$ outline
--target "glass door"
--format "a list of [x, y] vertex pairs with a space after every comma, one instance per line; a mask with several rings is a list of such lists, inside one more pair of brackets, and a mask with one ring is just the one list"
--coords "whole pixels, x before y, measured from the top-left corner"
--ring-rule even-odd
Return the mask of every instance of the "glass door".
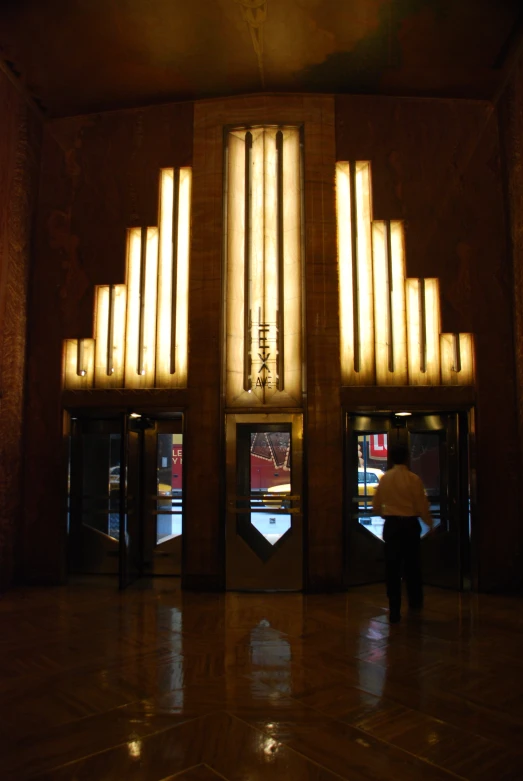
[[69, 569], [72, 573], [117, 575], [119, 571], [120, 539], [120, 507], [121, 477], [120, 464], [122, 444], [122, 433], [121, 422], [118, 418], [108, 419], [82, 418], [72, 417], [71, 426], [70, 458], [68, 480], [68, 555]]
[[144, 572], [156, 575], [181, 575], [183, 495], [183, 443], [182, 422], [181, 415], [178, 419], [156, 420], [153, 427], [145, 433], [144, 534], [144, 548], [143, 552]]
[[142, 479], [142, 461], [144, 432], [141, 418], [135, 419], [130, 415], [124, 414], [121, 419], [122, 431], [122, 444], [120, 452], [120, 482], [119, 505], [120, 546], [119, 579], [121, 589], [125, 588], [136, 580], [142, 574], [142, 496], [143, 492]]
[[375, 514], [372, 508], [372, 501], [380, 478], [389, 466], [388, 453], [392, 444], [399, 443], [407, 445], [410, 458], [409, 468], [422, 479], [429, 502], [435, 530], [429, 535], [427, 526], [422, 522], [422, 552], [424, 579], [427, 584], [461, 589], [464, 572], [463, 564], [467, 559], [469, 520], [468, 485], [468, 446], [466, 413], [449, 413], [427, 414], [405, 412], [347, 416], [347, 457], [346, 490], [348, 513], [346, 528], [346, 573], [348, 585], [384, 581], [383, 519]]
[[227, 415], [226, 437], [227, 459], [226, 575], [227, 588], [233, 590], [300, 590], [303, 585], [303, 546], [301, 496], [301, 480], [303, 431], [301, 415], [266, 414], [262, 415], [242, 415]]

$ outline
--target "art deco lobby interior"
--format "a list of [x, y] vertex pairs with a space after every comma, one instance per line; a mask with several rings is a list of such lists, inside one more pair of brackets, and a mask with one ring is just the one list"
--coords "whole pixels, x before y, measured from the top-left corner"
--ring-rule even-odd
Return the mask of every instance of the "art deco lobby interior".
[[[520, 0], [4, 0], [0, 5], [0, 777], [4, 781], [175, 781], [417, 781], [518, 781], [523, 778], [523, 448], [523, 15]], [[390, 623], [385, 581], [384, 520], [373, 510], [373, 498], [396, 445], [407, 447], [410, 469], [422, 479], [435, 528], [420, 522], [425, 601], [422, 612], [403, 604], [400, 623]]]

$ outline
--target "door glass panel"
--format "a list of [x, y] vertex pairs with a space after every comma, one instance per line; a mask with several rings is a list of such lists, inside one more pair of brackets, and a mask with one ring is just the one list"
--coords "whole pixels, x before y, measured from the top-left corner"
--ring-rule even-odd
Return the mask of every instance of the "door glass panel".
[[373, 497], [379, 484], [379, 480], [386, 470], [387, 466], [387, 434], [382, 432], [377, 434], [364, 434], [358, 436], [358, 496], [353, 498], [353, 502], [358, 508], [357, 514], [359, 523], [378, 538], [383, 540], [383, 529], [384, 519], [374, 514], [372, 506]]
[[251, 524], [263, 535], [268, 542], [274, 545], [291, 526], [291, 515], [288, 511], [291, 505], [291, 431], [258, 431], [251, 433], [250, 452], [250, 470]]
[[82, 523], [90, 528], [107, 535], [117, 540], [119, 536], [120, 478], [120, 434], [98, 432], [83, 434], [81, 442], [82, 472], [83, 483], [82, 498]]
[[156, 502], [157, 506], [156, 545], [178, 536], [182, 534], [182, 481], [183, 459], [183, 435], [179, 433], [157, 433], [157, 491]]
[[[430, 509], [435, 526], [441, 525], [441, 484], [440, 461], [440, 436], [437, 432], [425, 433], [410, 432], [410, 469], [421, 478], [430, 504]], [[423, 537], [429, 531], [429, 527], [420, 519]]]

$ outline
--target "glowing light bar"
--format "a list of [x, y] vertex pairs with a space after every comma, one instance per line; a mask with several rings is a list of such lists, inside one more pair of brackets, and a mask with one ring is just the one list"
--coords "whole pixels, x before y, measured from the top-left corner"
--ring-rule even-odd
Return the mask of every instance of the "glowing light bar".
[[440, 368], [439, 337], [440, 331], [439, 296], [439, 285], [437, 279], [407, 279], [406, 282], [409, 385], [437, 385], [441, 383]]
[[375, 374], [374, 343], [374, 318], [372, 248], [371, 228], [372, 214], [370, 178], [370, 163], [365, 161], [336, 163], [336, 176], [338, 244], [340, 279], [340, 304], [342, 371], [343, 383], [353, 385], [368, 385], [373, 383]]
[[[84, 339], [80, 340], [72, 339], [66, 339], [64, 347], [64, 388], [68, 390], [76, 390], [89, 389], [93, 387], [94, 375], [94, 339]], [[79, 350], [79, 342], [81, 342], [81, 347]]]
[[473, 384], [474, 376], [474, 359], [473, 338], [471, 334], [466, 333], [452, 334], [445, 333], [440, 336], [441, 354], [441, 363], [442, 383], [446, 385], [469, 385]]
[[[129, 231], [128, 246], [128, 267], [127, 272], [128, 292], [125, 373], [125, 386], [131, 388], [139, 388], [154, 387], [155, 381], [156, 313], [157, 277], [158, 243], [158, 230], [154, 228], [141, 229], [136, 228]], [[145, 239], [145, 248], [141, 245]]]
[[374, 221], [372, 225], [374, 284], [374, 307], [376, 366], [376, 380], [379, 385], [391, 384], [395, 385], [406, 384], [407, 378], [406, 315], [405, 304], [405, 272], [403, 230], [401, 223]]
[[190, 168], [182, 168], [178, 170], [164, 168], [160, 173], [159, 257], [156, 359], [156, 387], [184, 387], [187, 381], [188, 317], [188, 288], [191, 190], [192, 182], [192, 172]]
[[[127, 295], [126, 285], [116, 285], [114, 286], [101, 286], [97, 287], [95, 329], [95, 386], [100, 388], [123, 387], [124, 375], [126, 301]], [[110, 318], [110, 309], [113, 313]], [[110, 305], [112, 295], [112, 308]]]

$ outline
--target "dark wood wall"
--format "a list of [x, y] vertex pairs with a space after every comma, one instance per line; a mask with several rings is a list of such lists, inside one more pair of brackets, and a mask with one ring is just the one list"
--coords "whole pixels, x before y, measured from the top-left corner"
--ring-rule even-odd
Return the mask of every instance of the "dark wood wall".
[[21, 524], [23, 401], [24, 393], [26, 318], [27, 312], [27, 286], [30, 262], [31, 223], [36, 202], [42, 121], [0, 69], [0, 588], [10, 585], [16, 571], [17, 537]]
[[473, 331], [476, 345], [477, 417], [475, 462], [477, 494], [473, 531], [476, 571], [481, 589], [510, 588], [522, 582], [521, 558], [523, 533], [518, 504], [520, 468], [517, 428], [512, 313], [512, 277], [508, 250], [497, 118], [493, 106], [484, 102], [352, 97], [337, 97], [337, 159], [367, 159], [372, 161], [374, 218], [405, 220], [407, 276], [439, 277], [440, 283], [443, 331]]
[[[477, 348], [477, 494], [479, 511], [474, 528], [480, 588], [512, 587], [520, 578], [521, 535], [515, 497], [519, 472], [514, 381], [511, 275], [507, 252], [497, 122], [490, 105], [476, 102], [350, 97], [337, 97], [335, 119], [330, 98], [317, 98], [315, 133], [307, 142], [309, 192], [306, 198], [307, 440], [309, 485], [308, 586], [313, 589], [337, 588], [342, 582], [342, 438], [334, 200], [334, 163], [336, 159], [370, 159], [373, 164], [374, 218], [405, 219], [408, 273], [417, 276], [438, 276], [441, 282], [444, 329], [475, 332]], [[220, 406], [222, 169], [221, 136], [216, 131], [216, 114], [226, 122], [245, 121], [242, 111], [254, 107], [240, 98], [196, 105], [184, 104], [60, 120], [49, 124], [45, 130], [31, 291], [26, 447], [26, 472], [32, 491], [26, 494], [24, 530], [25, 577], [40, 581], [58, 581], [64, 576], [65, 552], [64, 476], [60, 385], [62, 338], [91, 336], [94, 284], [124, 281], [125, 229], [132, 225], [156, 224], [158, 168], [193, 163], [194, 194], [190, 316], [189, 388], [184, 397], [187, 411], [187, 521], [191, 528], [185, 541], [186, 586], [219, 588], [223, 566], [220, 484], [222, 415]], [[259, 122], [278, 105], [295, 110], [302, 97], [258, 97]]]
[[[517, 421], [521, 463], [519, 474], [520, 479], [523, 472], [523, 57], [520, 57], [498, 105], [498, 115], [505, 186], [506, 206], [508, 217], [508, 241], [512, 262], [512, 279], [514, 322], [514, 342], [516, 366], [515, 386], [517, 395]], [[519, 528], [523, 527], [521, 521], [523, 505], [520, 485], [512, 498], [519, 512]], [[523, 574], [523, 552], [520, 546], [519, 572]]]

